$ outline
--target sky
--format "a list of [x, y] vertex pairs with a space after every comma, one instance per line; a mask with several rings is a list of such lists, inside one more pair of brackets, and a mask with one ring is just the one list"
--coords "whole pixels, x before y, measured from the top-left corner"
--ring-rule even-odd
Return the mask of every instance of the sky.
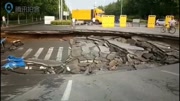
[[90, 9], [94, 8], [94, 5], [96, 1], [96, 6], [104, 5], [108, 5], [109, 3], [117, 1], [118, 0], [65, 0], [66, 4], [69, 8], [70, 10], [75, 9]]

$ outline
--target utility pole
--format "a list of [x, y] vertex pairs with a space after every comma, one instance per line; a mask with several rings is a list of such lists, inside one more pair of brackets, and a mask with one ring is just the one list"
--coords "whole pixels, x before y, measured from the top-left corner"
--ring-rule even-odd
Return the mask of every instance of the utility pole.
[[60, 5], [60, 0], [59, 1], [59, 6], [58, 4], [59, 8], [59, 20], [61, 20], [61, 16]]
[[63, 20], [63, 0], [61, 0], [61, 20]]
[[123, 11], [123, 0], [121, 0], [121, 16], [123, 13], [122, 14]]

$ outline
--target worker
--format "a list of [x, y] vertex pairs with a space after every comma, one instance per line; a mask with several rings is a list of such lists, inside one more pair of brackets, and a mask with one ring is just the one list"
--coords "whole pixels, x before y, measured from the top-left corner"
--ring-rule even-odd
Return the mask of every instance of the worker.
[[175, 22], [174, 18], [173, 16], [169, 22], [170, 27], [169, 30], [173, 27], [177, 26], [176, 25], [176, 20]]
[[92, 20], [93, 24], [95, 24], [95, 20], [97, 19], [93, 18]]
[[5, 27], [6, 27], [6, 20], [5, 16], [2, 16], [2, 26]]
[[76, 27], [75, 26], [75, 18], [72, 18], [72, 28]]

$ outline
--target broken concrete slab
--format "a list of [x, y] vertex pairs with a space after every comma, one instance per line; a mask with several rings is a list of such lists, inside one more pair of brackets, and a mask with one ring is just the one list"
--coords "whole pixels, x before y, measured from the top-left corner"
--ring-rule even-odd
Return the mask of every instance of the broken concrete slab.
[[135, 45], [136, 41], [132, 39], [127, 39], [127, 43], [129, 43], [131, 45]]
[[127, 40], [124, 38], [121, 37], [114, 39], [119, 42], [126, 43], [127, 43]]
[[81, 47], [82, 49], [82, 55], [88, 54], [92, 51], [90, 50], [99, 51], [95, 44], [93, 43], [86, 43], [85, 45]]
[[68, 67], [70, 68], [70, 72], [76, 74], [80, 73], [80, 67], [76, 64], [69, 64]]
[[179, 63], [179, 59], [178, 59], [173, 56], [168, 56], [164, 62], [168, 64], [170, 64]]
[[117, 53], [115, 52], [111, 52], [111, 53], [107, 55], [107, 59], [112, 60], [116, 57]]
[[151, 53], [143, 53], [142, 56], [143, 58], [147, 59], [151, 59], [155, 56]]
[[116, 60], [111, 60], [109, 64], [110, 67], [116, 66], [118, 63], [118, 61]]
[[[152, 63], [169, 64], [174, 63], [175, 59], [173, 58], [179, 59], [180, 58], [174, 55], [178, 55], [179, 50], [176, 50], [177, 53], [171, 53], [175, 51], [171, 49], [168, 50], [168, 47], [165, 52], [161, 49], [163, 48], [165, 49], [167, 45], [163, 45], [158, 43], [159, 44], [150, 42], [152, 41], [147, 40], [144, 38], [134, 37], [134, 39], [118, 37], [109, 37], [111, 36], [106, 37], [102, 37], [90, 36], [89, 38], [88, 36], [86, 40], [81, 39], [75, 41], [79, 42], [74, 45], [74, 47], [81, 47], [81, 54], [75, 56], [77, 57], [71, 56], [74, 58], [78, 58], [79, 62], [78, 65], [80, 69], [81, 72], [92, 70], [92, 71], [97, 70], [104, 68], [106, 68], [110, 70], [118, 70], [117, 66], [119, 66], [130, 65], [131, 69], [128, 70], [134, 70], [136, 69], [135, 65], [139, 65], [145, 63]], [[168, 56], [173, 56], [175, 57], [170, 59], [166, 61], [165, 57], [167, 57]], [[96, 64], [92, 67], [89, 67], [92, 65], [90, 64]], [[164, 57], [163, 59], [161, 58]]]
[[91, 64], [89, 63], [80, 63], [77, 65], [81, 67], [85, 67]]
[[101, 53], [104, 53], [109, 54], [110, 52], [109, 48], [108, 48], [104, 46], [98, 46], [100, 50]]
[[82, 51], [81, 48], [82, 47], [78, 47], [74, 46], [73, 45], [71, 54], [73, 57], [77, 57], [81, 56]]
[[89, 53], [90, 54], [85, 54], [83, 55], [85, 59], [86, 57], [86, 60], [92, 60], [96, 57], [95, 56]]
[[120, 42], [113, 40], [108, 40], [108, 42], [122, 48], [127, 50], [131, 49], [129, 50], [144, 50], [144, 48], [139, 47], [130, 45], [130, 44]]
[[62, 66], [63, 64], [63, 63], [58, 61], [52, 60], [46, 60], [33, 58], [27, 58], [29, 59], [25, 60], [25, 62], [37, 64], [45, 66], [52, 67]]

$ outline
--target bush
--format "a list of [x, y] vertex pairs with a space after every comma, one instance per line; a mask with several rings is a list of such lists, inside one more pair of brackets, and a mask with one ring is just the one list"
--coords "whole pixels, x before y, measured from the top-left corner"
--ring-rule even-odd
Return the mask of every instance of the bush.
[[54, 20], [56, 21], [51, 21], [51, 24], [54, 25], [71, 25], [71, 20]]

